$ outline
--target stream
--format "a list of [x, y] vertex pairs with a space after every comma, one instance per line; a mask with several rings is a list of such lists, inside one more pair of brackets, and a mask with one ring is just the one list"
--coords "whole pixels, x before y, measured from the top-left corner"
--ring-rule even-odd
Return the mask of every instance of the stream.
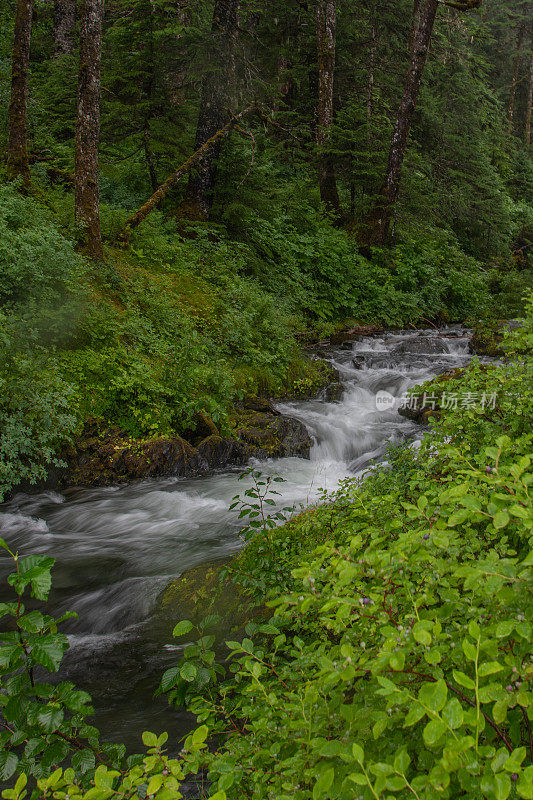
[[[182, 736], [191, 725], [187, 714], [168, 710], [164, 699], [153, 701], [153, 693], [163, 671], [178, 660], [180, 647], [172, 643], [171, 630], [180, 617], [179, 607], [163, 615], [157, 598], [170, 581], [192, 567], [234, 554], [243, 546], [236, 513], [227, 511], [233, 496], [247, 488], [238, 478], [241, 470], [230, 470], [201, 478], [152, 480], [124, 486], [17, 495], [0, 509], [0, 535], [22, 554], [43, 553], [57, 558], [50, 612], [57, 616], [67, 610], [77, 611], [80, 619], [67, 623], [70, 647], [61, 670], [61, 678], [73, 681], [93, 695], [96, 713], [92, 721], [109, 741], [123, 741], [131, 751], [139, 751], [141, 731], [169, 731], [170, 736]], [[441, 330], [391, 332], [328, 350], [327, 357], [339, 371], [345, 392], [337, 403], [318, 400], [277, 404], [278, 410], [305, 423], [314, 441], [310, 460], [291, 458], [264, 461], [257, 465], [265, 474], [278, 473], [287, 480], [281, 486], [280, 506], [313, 504], [322, 489], [334, 490], [343, 478], [361, 474], [371, 462], [385, 460], [387, 444], [418, 439], [422, 429], [396, 412], [407, 389], [445, 371], [469, 363], [468, 336], [459, 327]], [[5, 578], [12, 566], [3, 556], [0, 560], [1, 601], [7, 598]], [[386, 401], [377, 407], [377, 394]]]

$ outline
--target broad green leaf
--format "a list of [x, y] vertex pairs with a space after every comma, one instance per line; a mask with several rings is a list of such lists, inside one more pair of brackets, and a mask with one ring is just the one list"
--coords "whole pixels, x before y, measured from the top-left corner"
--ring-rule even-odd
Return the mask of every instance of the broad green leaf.
[[424, 727], [423, 735], [425, 743], [430, 746], [436, 743], [445, 732], [446, 730], [446, 725], [441, 719], [433, 719]]
[[457, 670], [453, 670], [453, 676], [455, 681], [460, 685], [468, 689], [475, 689], [475, 682], [463, 672]]
[[317, 780], [313, 789], [313, 800], [324, 797], [334, 783], [335, 771], [334, 767], [330, 767], [323, 772]]
[[173, 632], [173, 637], [179, 637], [184, 635], [190, 632], [194, 627], [192, 623], [188, 620], [182, 620], [174, 627]]
[[188, 682], [192, 682], [195, 678], [197, 674], [197, 667], [191, 662], [186, 662], [180, 669], [180, 675], [184, 680]]

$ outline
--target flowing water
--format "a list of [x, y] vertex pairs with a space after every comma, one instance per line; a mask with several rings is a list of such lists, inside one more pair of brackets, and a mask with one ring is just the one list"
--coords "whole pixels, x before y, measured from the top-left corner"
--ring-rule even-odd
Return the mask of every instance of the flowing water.
[[[162, 613], [158, 597], [169, 581], [193, 566], [235, 554], [242, 546], [238, 519], [228, 510], [232, 497], [247, 488], [238, 481], [239, 471], [231, 470], [201, 478], [154, 480], [131, 485], [31, 495], [17, 494], [0, 512], [0, 535], [22, 554], [43, 553], [56, 557], [51, 613], [75, 610], [80, 618], [68, 624], [70, 646], [61, 674], [94, 694], [96, 713], [94, 721], [108, 740], [125, 742], [130, 749], [138, 750], [143, 729], [182, 735], [190, 724], [187, 715], [169, 711], [163, 700], [154, 703], [152, 696], [162, 672], [179, 658], [179, 647], [172, 643], [171, 630], [181, 614], [178, 607], [171, 613]], [[281, 505], [308, 504], [317, 499], [321, 489], [333, 490], [344, 477], [361, 474], [372, 461], [385, 459], [387, 444], [416, 439], [421, 429], [396, 413], [402, 396], [412, 386], [469, 361], [467, 335], [459, 329], [447, 329], [440, 335], [435, 331], [389, 333], [329, 351], [327, 356], [340, 373], [345, 392], [339, 402], [316, 401], [278, 404], [279, 410], [304, 422], [314, 441], [310, 460], [290, 458], [262, 462], [258, 467], [266, 474], [278, 473], [283, 476]], [[11, 567], [5, 558], [0, 561], [2, 580]], [[378, 408], [376, 397], [386, 398]]]

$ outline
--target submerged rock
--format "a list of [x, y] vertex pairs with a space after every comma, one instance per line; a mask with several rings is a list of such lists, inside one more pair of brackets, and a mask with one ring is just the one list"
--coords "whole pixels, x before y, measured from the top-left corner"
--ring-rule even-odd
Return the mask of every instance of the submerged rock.
[[220, 618], [215, 631], [222, 639], [237, 627], [246, 624], [251, 618], [254, 605], [239, 586], [232, 580], [230, 574], [225, 575], [223, 571], [232, 562], [231, 557], [201, 564], [186, 571], [178, 578], [170, 582], [159, 596], [157, 604], [157, 614], [171, 621], [173, 625], [183, 619], [188, 619], [197, 624], [208, 615], [217, 614]]
[[324, 397], [327, 402], [337, 402], [341, 400], [343, 395], [345, 391], [345, 386], [339, 381], [332, 383], [325, 389]]

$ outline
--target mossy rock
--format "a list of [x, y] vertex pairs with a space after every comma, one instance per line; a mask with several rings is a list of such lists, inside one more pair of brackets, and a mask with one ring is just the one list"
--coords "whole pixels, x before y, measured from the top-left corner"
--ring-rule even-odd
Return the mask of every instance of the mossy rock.
[[158, 614], [170, 620], [175, 624], [185, 618], [197, 625], [208, 615], [216, 614], [221, 618], [212, 631], [220, 642], [233, 631], [241, 629], [253, 618], [259, 615], [266, 616], [270, 615], [266, 608], [257, 606], [231, 578], [223, 573], [233, 559], [228, 558], [199, 565], [188, 570], [181, 576], [169, 584], [160, 595], [158, 601]]
[[502, 346], [506, 323], [502, 321], [492, 323], [483, 323], [475, 327], [469, 344], [469, 349], [472, 354], [488, 357], [501, 357], [505, 354]]
[[306, 458], [310, 457], [311, 440], [305, 426], [298, 420], [278, 414], [268, 413], [246, 409], [239, 409], [235, 415], [233, 436], [243, 447], [248, 457], [254, 457], [259, 459], [295, 456]]

